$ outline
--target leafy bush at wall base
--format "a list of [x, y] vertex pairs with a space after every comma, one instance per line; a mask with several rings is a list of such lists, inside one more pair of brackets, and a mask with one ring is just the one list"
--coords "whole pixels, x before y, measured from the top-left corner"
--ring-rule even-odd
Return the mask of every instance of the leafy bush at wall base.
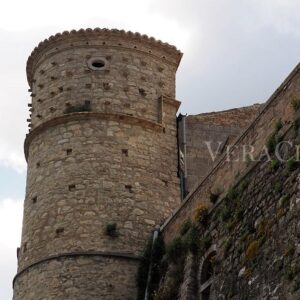
[[162, 276], [167, 266], [165, 266], [165, 261], [162, 261], [163, 257], [165, 253], [165, 246], [164, 241], [161, 235], [159, 235], [155, 241], [153, 245], [152, 251], [151, 262], [151, 270], [149, 286], [148, 293], [149, 291], [149, 299], [153, 299], [153, 293], [158, 287]]
[[182, 238], [178, 237], [179, 238], [176, 238], [167, 246], [166, 251], [168, 260], [173, 263], [176, 263], [178, 259], [180, 259], [184, 254], [186, 250], [183, 243]]
[[184, 269], [185, 257], [182, 257], [178, 259], [176, 263], [172, 263], [169, 267], [169, 269], [165, 277], [164, 281], [160, 286], [153, 294], [153, 300], [173, 300], [178, 299], [178, 296], [183, 279]]
[[158, 287], [162, 275], [167, 267], [163, 259], [165, 252], [165, 246], [164, 241], [161, 235], [159, 235], [152, 245], [152, 236], [145, 249], [142, 260], [139, 266], [137, 277], [138, 293], [138, 300], [144, 299], [147, 285], [148, 275], [150, 268], [151, 263], [151, 271], [149, 284], [148, 289], [148, 294], [149, 300], [153, 299], [153, 293]]
[[145, 248], [139, 267], [138, 271], [137, 276], [138, 296], [137, 299], [140, 300], [144, 299], [147, 282], [151, 256], [152, 248], [152, 236]]
[[191, 253], [196, 254], [200, 246], [200, 239], [199, 235], [198, 228], [193, 224], [189, 230], [183, 238], [183, 242], [185, 246], [185, 248], [191, 252]]

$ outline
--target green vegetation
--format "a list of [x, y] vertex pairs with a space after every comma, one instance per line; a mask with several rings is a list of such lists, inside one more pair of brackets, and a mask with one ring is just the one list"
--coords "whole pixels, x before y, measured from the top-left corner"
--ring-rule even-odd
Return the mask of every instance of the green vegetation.
[[275, 150], [278, 143], [278, 141], [276, 133], [275, 132], [273, 133], [268, 137], [266, 145], [267, 148], [269, 153], [274, 153]]
[[237, 188], [236, 188], [233, 187], [229, 189], [227, 194], [226, 197], [229, 200], [234, 200], [239, 196], [239, 192]]
[[212, 243], [212, 238], [210, 236], [206, 236], [200, 241], [202, 253], [204, 254], [205, 251], [208, 250]]
[[242, 221], [244, 213], [244, 210], [241, 208], [240, 208], [236, 211], [235, 215], [235, 219], [238, 221]]
[[221, 212], [220, 217], [221, 215], [221, 220], [225, 222], [230, 218], [231, 214], [231, 212], [227, 205], [226, 204], [223, 208], [223, 210]]
[[275, 123], [275, 132], [278, 132], [283, 126], [282, 122], [283, 121], [279, 120]]
[[226, 241], [225, 239], [224, 246], [224, 253], [226, 257], [228, 253], [228, 252], [232, 246], [232, 241], [231, 239], [227, 239]]
[[290, 103], [295, 112], [299, 110], [300, 106], [300, 98], [293, 98]]
[[176, 261], [182, 257], [185, 252], [185, 248], [182, 239], [183, 238], [177, 237], [167, 246], [166, 251], [167, 257], [170, 262], [176, 263]]
[[298, 118], [294, 120], [293, 124], [295, 132], [297, 132], [299, 130], [300, 126], [300, 118]]
[[196, 254], [199, 248], [200, 244], [199, 233], [197, 227], [193, 224], [185, 236], [183, 242], [185, 246], [185, 248], [191, 252], [191, 253]]
[[276, 159], [272, 159], [274, 160], [271, 160], [270, 164], [271, 170], [276, 171], [279, 167], [279, 161]]
[[295, 156], [293, 156], [287, 161], [286, 166], [289, 172], [296, 170], [299, 164], [299, 161], [297, 161]]
[[208, 217], [208, 209], [207, 205], [203, 204], [200, 204], [195, 210], [194, 214], [194, 218], [196, 222], [197, 223], [202, 225], [205, 226], [207, 225]]
[[290, 196], [288, 195], [283, 196], [280, 200], [280, 206], [281, 208], [285, 208], [289, 205], [290, 201]]
[[152, 245], [152, 237], [151, 239], [147, 244], [144, 251], [139, 267], [136, 279], [137, 279], [138, 293], [138, 300], [140, 300], [144, 299], [144, 296], [146, 288], [147, 283], [148, 273], [150, 264]]
[[138, 299], [140, 300], [144, 299], [147, 282], [149, 269], [151, 264], [151, 269], [150, 280], [148, 289], [149, 295], [149, 299], [153, 299], [153, 293], [158, 287], [160, 280], [165, 268], [163, 260], [163, 257], [165, 253], [165, 246], [164, 241], [161, 235], [159, 235], [152, 245], [152, 239], [148, 242], [143, 254], [141, 262], [139, 266], [137, 277], [138, 295]]
[[292, 267], [288, 267], [285, 272], [285, 276], [287, 280], [292, 281], [294, 278], [296, 274], [295, 273]]
[[274, 185], [274, 189], [275, 193], [280, 193], [282, 190], [282, 185], [280, 181], [277, 181]]
[[192, 222], [190, 218], [189, 218], [183, 222], [180, 227], [180, 233], [182, 236], [186, 234], [190, 228], [192, 224]]
[[149, 291], [150, 299], [152, 298], [153, 293], [158, 287], [163, 273], [166, 268], [163, 261], [162, 260], [165, 253], [165, 246], [164, 241], [161, 235], [159, 235], [153, 244], [152, 250], [151, 265], [152, 265], [150, 277], [149, 287]]
[[243, 192], [245, 191], [249, 184], [249, 181], [245, 179], [243, 180], [242, 180], [238, 187], [238, 196]]
[[178, 299], [179, 288], [183, 280], [184, 268], [184, 261], [180, 261], [180, 262], [172, 266], [169, 276], [166, 278], [164, 283], [160, 285], [159, 289], [153, 293], [153, 300], [171, 300]]
[[251, 242], [248, 247], [246, 251], [245, 256], [247, 260], [251, 260], [254, 259], [257, 254], [260, 243], [259, 245], [259, 241], [255, 240]]

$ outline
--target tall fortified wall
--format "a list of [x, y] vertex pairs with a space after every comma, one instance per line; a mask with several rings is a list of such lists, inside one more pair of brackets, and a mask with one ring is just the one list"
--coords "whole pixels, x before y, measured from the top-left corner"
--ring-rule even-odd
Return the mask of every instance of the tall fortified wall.
[[18, 252], [18, 272], [14, 280], [14, 300], [59, 299], [136, 299], [135, 279], [141, 252], [155, 225], [160, 224], [179, 205], [180, 189], [177, 168], [176, 112], [180, 104], [175, 98], [175, 76], [182, 54], [174, 47], [140, 34], [115, 30], [97, 29], [88, 29], [61, 33], [51, 37], [38, 45], [29, 58], [27, 65], [27, 76], [31, 91], [32, 101], [29, 105], [31, 113], [29, 124], [30, 131], [25, 140], [25, 151], [28, 167], [21, 247]]
[[[300, 182], [299, 174], [300, 110], [300, 66], [299, 64], [266, 103], [257, 117], [236, 141], [230, 160], [223, 154], [215, 167], [189, 195], [161, 229], [164, 239], [168, 246], [167, 256], [169, 261], [168, 269], [165, 274], [161, 274], [163, 279], [157, 292], [157, 299], [176, 299], [185, 300], [198, 299], [202, 300], [215, 299], [284, 299], [295, 300], [300, 298], [300, 246], [299, 242]], [[254, 147], [253, 155], [254, 161], [243, 160], [243, 145], [250, 145]], [[162, 264], [167, 265], [165, 260]]]
[[180, 167], [184, 180], [185, 194], [192, 190], [196, 184], [200, 182], [209, 172], [213, 168], [214, 162], [218, 161], [219, 157], [231, 146], [234, 144], [235, 140], [249, 125], [258, 113], [261, 107], [260, 103], [251, 106], [238, 108], [216, 112], [204, 113], [196, 115], [180, 116], [178, 124], [178, 142], [182, 157]]

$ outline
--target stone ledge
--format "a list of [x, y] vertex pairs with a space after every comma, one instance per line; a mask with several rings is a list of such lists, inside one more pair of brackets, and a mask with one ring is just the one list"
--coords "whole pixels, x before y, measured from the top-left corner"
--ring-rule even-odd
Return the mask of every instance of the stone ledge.
[[160, 98], [160, 99], [163, 103], [168, 104], [177, 108], [175, 109], [178, 110], [181, 104], [181, 102], [166, 95], [162, 95]]
[[72, 113], [57, 117], [43, 123], [37, 127], [32, 130], [28, 135], [27, 133], [24, 143], [24, 150], [26, 161], [27, 161], [29, 153], [29, 147], [34, 137], [36, 136], [45, 130], [51, 127], [68, 122], [76, 120], [93, 119], [98, 119], [118, 121], [122, 121], [130, 124], [137, 125], [142, 127], [149, 128], [155, 131], [159, 131], [163, 132], [165, 127], [161, 124], [155, 122], [140, 118], [128, 115], [115, 113], [90, 112], [78, 112], [76, 113]]
[[17, 273], [13, 279], [13, 288], [15, 283], [15, 282], [19, 276], [30, 269], [34, 268], [36, 266], [41, 264], [52, 260], [56, 260], [65, 258], [84, 257], [91, 257], [98, 256], [102, 257], [119, 259], [132, 260], [140, 261], [143, 258], [129, 253], [107, 252], [103, 251], [104, 252], [98, 251], [97, 252], [91, 251], [83, 251], [81, 252], [76, 252], [64, 253], [56, 255], [53, 255], [46, 258], [41, 259], [25, 267]]

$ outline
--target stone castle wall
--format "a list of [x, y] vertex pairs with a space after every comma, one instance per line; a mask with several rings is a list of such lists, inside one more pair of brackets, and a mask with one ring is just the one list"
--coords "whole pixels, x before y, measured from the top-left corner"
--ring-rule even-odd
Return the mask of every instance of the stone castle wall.
[[[257, 118], [238, 139], [236, 145], [250, 144], [255, 146], [254, 157], [261, 159], [253, 162], [249, 161], [228, 162], [223, 156], [211, 172], [191, 194], [161, 229], [166, 243], [170, 246], [176, 238], [178, 251], [178, 238], [190, 249], [185, 260], [181, 285], [178, 282], [178, 276], [169, 271], [160, 284], [159, 294], [169, 295], [170, 287], [175, 282], [179, 286], [178, 295], [180, 300], [206, 299], [300, 299], [300, 260], [299, 227], [300, 197], [299, 162], [295, 161], [300, 141], [299, 122], [299, 111], [290, 104], [300, 99], [300, 66], [298, 65], [290, 75], [276, 91], [265, 105]], [[269, 144], [272, 136], [275, 142], [286, 141], [291, 144], [283, 143], [277, 150], [283, 162], [279, 161], [275, 153], [270, 152], [270, 158], [266, 155], [260, 155], [264, 145]], [[182, 231], [182, 226], [189, 218], [197, 229], [197, 235]], [[209, 214], [203, 219], [198, 217], [199, 223], [195, 220], [197, 209], [205, 210], [206, 206]], [[211, 194], [219, 187], [224, 191], [212, 202]], [[240, 154], [238, 150], [231, 155], [234, 160]], [[178, 263], [182, 252], [178, 252]], [[169, 270], [175, 267], [171, 263]], [[197, 240], [198, 249], [194, 247]]]
[[[199, 225], [199, 237], [208, 244], [200, 247], [198, 254], [192, 255], [186, 261], [185, 278], [180, 291], [180, 299], [205, 299], [209, 287], [210, 299], [231, 299], [235, 300], [246, 299], [300, 299], [300, 246], [299, 239], [300, 225], [299, 221], [300, 203], [300, 187], [299, 166], [292, 170], [288, 168], [288, 163], [279, 163], [278, 169], [272, 167], [272, 163], [265, 158], [262, 161], [253, 165], [245, 177], [238, 178], [234, 187], [236, 197], [225, 196], [210, 210], [207, 226]], [[295, 132], [294, 127], [289, 124], [277, 134], [285, 140], [291, 141], [295, 144], [300, 142], [300, 134]], [[210, 254], [213, 254], [213, 275], [208, 281], [201, 279], [207, 276], [204, 264], [208, 262]], [[295, 155], [295, 148], [282, 146], [279, 153], [287, 160]], [[276, 158], [272, 154], [272, 160]]]
[[[217, 112], [198, 114], [200, 115], [188, 115], [185, 119], [186, 151], [186, 156], [185, 160], [186, 164], [186, 190], [191, 191], [199, 181], [200, 183], [213, 167], [214, 163], [223, 152], [226, 151], [226, 148], [232, 145], [237, 137], [242, 133], [258, 113], [262, 105], [256, 104], [248, 107], [244, 107]], [[215, 156], [215, 161], [212, 157], [206, 142], [209, 142], [210, 148]], [[179, 142], [182, 152], [182, 135], [179, 131]], [[182, 124], [179, 124], [179, 130], [182, 130]]]
[[232, 148], [229, 160], [226, 152], [223, 154], [216, 163], [214, 167], [204, 179], [193, 189], [180, 206], [166, 222], [163, 227], [165, 237], [167, 241], [171, 240], [177, 235], [177, 229], [184, 220], [189, 217], [199, 204], [206, 204], [211, 207], [210, 194], [220, 190], [224, 193], [234, 184], [235, 180], [247, 170], [248, 164], [247, 157], [243, 158], [243, 145], [253, 146], [254, 150], [251, 154], [256, 160], [260, 156], [263, 148], [266, 144], [268, 138], [273, 132], [276, 124], [280, 119], [283, 124], [289, 124], [293, 122], [294, 116], [293, 107], [289, 104], [292, 99], [299, 97], [300, 91], [300, 81], [299, 66], [297, 66], [289, 76], [265, 104], [256, 118], [242, 134], [237, 139]]
[[[99, 299], [136, 299], [135, 278], [140, 254], [155, 225], [160, 224], [179, 205], [180, 191], [177, 168], [176, 112], [180, 104], [175, 99], [175, 73], [182, 54], [173, 47], [137, 34], [103, 30], [88, 30], [57, 35], [40, 44], [29, 59], [27, 69], [32, 95], [30, 132], [25, 139], [25, 153], [28, 164], [27, 182], [21, 246], [18, 257], [18, 273], [14, 281], [14, 299], [94, 299], [94, 292]], [[118, 236], [112, 237], [107, 234], [107, 225], [116, 223]], [[100, 65], [99, 69], [91, 67], [93, 60]]]

